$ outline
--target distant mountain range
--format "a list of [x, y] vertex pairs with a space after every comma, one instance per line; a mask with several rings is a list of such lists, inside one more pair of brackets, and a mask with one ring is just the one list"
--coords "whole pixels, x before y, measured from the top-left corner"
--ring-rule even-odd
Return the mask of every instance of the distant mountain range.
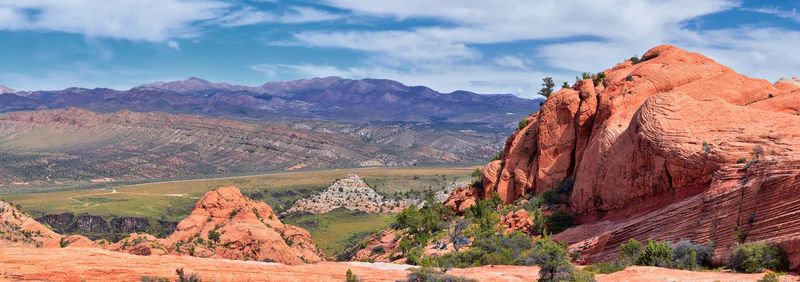
[[464, 91], [443, 94], [421, 86], [407, 86], [395, 81], [375, 79], [354, 80], [328, 77], [266, 84], [256, 87], [211, 82], [197, 78], [141, 85], [128, 90], [70, 88], [57, 91], [17, 91], [4, 87], [0, 87], [0, 190], [30, 187], [53, 187], [91, 181], [154, 179], [247, 173], [280, 170], [370, 166], [457, 165], [481, 163], [495, 154], [521, 118], [538, 109], [539, 101], [520, 98], [512, 95], [481, 95]]
[[271, 121], [291, 119], [315, 119], [344, 122], [381, 122], [476, 123], [495, 128], [512, 128], [523, 117], [537, 110], [540, 101], [522, 98], [509, 94], [480, 94], [464, 91], [440, 93], [423, 86], [407, 86], [396, 81], [381, 79], [367, 79], [355, 80], [331, 77], [268, 83], [255, 87], [210, 82], [199, 78], [192, 77], [181, 81], [150, 83], [124, 91], [102, 88], [71, 88], [55, 91], [17, 91], [0, 87], [0, 112], [78, 107], [103, 112], [113, 112], [125, 109], [140, 112], [159, 112], [202, 115], [217, 117]]

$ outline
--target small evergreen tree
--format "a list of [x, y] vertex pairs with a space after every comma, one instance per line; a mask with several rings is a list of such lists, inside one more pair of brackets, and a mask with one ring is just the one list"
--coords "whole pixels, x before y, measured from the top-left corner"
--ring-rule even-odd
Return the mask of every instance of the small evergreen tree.
[[537, 94], [541, 95], [547, 98], [551, 95], [554, 89], [555, 85], [552, 78], [550, 77], [546, 77], [542, 79], [543, 83], [542, 82], [542, 87]]

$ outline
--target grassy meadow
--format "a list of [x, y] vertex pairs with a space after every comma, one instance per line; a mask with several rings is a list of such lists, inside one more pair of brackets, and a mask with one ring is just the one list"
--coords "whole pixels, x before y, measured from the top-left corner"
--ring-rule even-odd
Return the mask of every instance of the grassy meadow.
[[[107, 218], [126, 216], [141, 217], [156, 221], [178, 222], [190, 213], [196, 201], [206, 192], [222, 186], [238, 186], [246, 196], [269, 204], [278, 212], [285, 210], [298, 199], [319, 192], [349, 173], [356, 173], [380, 193], [390, 195], [411, 191], [438, 190], [455, 181], [469, 178], [474, 167], [436, 168], [369, 168], [335, 169], [318, 171], [286, 172], [260, 175], [160, 182], [110, 187], [99, 189], [27, 193], [0, 194], [0, 199], [18, 205], [23, 211], [36, 217], [64, 212], [97, 215]], [[290, 223], [295, 223], [308, 229], [321, 249], [329, 256], [340, 249], [344, 241], [353, 233], [378, 230], [388, 225], [391, 219], [390, 215], [371, 215], [338, 210], [331, 213], [322, 215], [305, 215], [286, 219]], [[323, 223], [314, 225], [308, 222]]]

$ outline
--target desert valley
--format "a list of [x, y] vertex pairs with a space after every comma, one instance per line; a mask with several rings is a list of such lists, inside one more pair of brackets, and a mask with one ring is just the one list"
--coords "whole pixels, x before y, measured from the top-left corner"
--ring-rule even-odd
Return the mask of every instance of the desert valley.
[[498, 1], [237, 0], [43, 1], [0, 1], [0, 209], [0, 281], [348, 281], [468, 282], [473, 281], [615, 282], [682, 281], [800, 281], [800, 77], [800, 61], [790, 54], [800, 43], [800, 2], [725, 0], [694, 1]]
[[[114, 280], [165, 279], [194, 275], [204, 280], [287, 281], [344, 280], [348, 274], [366, 281], [391, 281], [440, 275], [440, 279], [523, 281], [546, 277], [548, 268], [538, 266], [542, 257], [563, 255], [566, 271], [557, 266], [552, 275], [568, 275], [561, 279], [595, 279], [599, 281], [648, 281], [652, 279], [741, 281], [760, 278], [764, 274], [736, 274], [746, 272], [797, 270], [800, 260], [793, 214], [800, 182], [796, 150], [800, 144], [800, 81], [789, 79], [773, 83], [745, 77], [701, 55], [665, 45], [564, 87], [550, 95], [539, 111], [522, 120], [496, 159], [478, 169], [402, 168], [378, 173], [375, 169], [343, 169], [335, 171], [284, 173], [193, 181], [189, 180], [72, 191], [56, 187], [35, 189], [40, 192], [7, 194], [9, 203], [2, 203], [3, 275], [6, 279], [82, 280], [103, 277]], [[206, 118], [125, 112], [99, 120], [82, 120], [87, 115], [102, 115], [72, 108], [66, 112], [36, 111], [37, 116], [8, 113], [2, 119], [32, 124], [13, 124], [6, 128], [26, 131], [48, 126], [62, 145], [77, 132], [134, 123], [137, 130], [162, 119], [199, 123], [224, 122]], [[374, 225], [358, 237], [327, 238], [323, 235], [345, 227], [330, 222], [351, 218]], [[312, 178], [341, 178], [328, 188], [299, 180]], [[195, 169], [192, 162], [175, 162], [170, 172]], [[165, 211], [182, 215], [173, 226], [154, 223], [170, 220]], [[263, 190], [261, 183], [287, 183]], [[294, 148], [303, 139], [283, 142]], [[314, 240], [324, 238], [325, 253]], [[164, 209], [149, 214], [140, 207]], [[26, 211], [41, 215], [32, 219]], [[319, 216], [336, 212], [334, 218]], [[47, 256], [47, 263], [34, 262]], [[787, 273], [781, 279], [795, 279]], [[48, 204], [46, 199], [62, 199]]]

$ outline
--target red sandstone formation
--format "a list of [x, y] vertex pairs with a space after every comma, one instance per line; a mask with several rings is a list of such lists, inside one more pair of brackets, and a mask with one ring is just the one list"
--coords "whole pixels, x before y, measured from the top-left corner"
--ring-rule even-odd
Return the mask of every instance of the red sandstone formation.
[[444, 205], [449, 207], [458, 212], [464, 212], [468, 208], [476, 203], [479, 198], [481, 198], [481, 191], [471, 186], [464, 187], [458, 188], [452, 192], [444, 203]]
[[7, 203], [0, 201], [0, 242], [4, 242], [11, 245], [27, 245], [39, 247], [56, 247], [60, 246], [60, 235], [54, 232], [31, 217], [23, 213], [11, 205]]
[[530, 235], [534, 235], [535, 231], [535, 226], [534, 221], [532, 217], [527, 211], [523, 210], [519, 210], [515, 212], [510, 210], [507, 214], [500, 216], [500, 224], [506, 232], [515, 231], [520, 231], [526, 234]]
[[[93, 248], [57, 248], [1, 247], [0, 252], [0, 281], [17, 281], [24, 280], [47, 281], [140, 281], [142, 277], [163, 278], [175, 281], [177, 277], [175, 270], [182, 267], [186, 272], [197, 274], [202, 281], [306, 281], [313, 282], [344, 281], [348, 268], [363, 281], [402, 281], [407, 278], [409, 265], [330, 262], [323, 262], [312, 264], [295, 265], [202, 258], [183, 256], [140, 256]], [[596, 275], [596, 280], [601, 282], [680, 281], [728, 282], [739, 281], [755, 281], [765, 274], [746, 274], [719, 272], [696, 272], [650, 267], [633, 266], [617, 273]], [[447, 274], [483, 281], [535, 281], [538, 277], [538, 266], [505, 266], [493, 265], [481, 267], [449, 270]], [[780, 281], [795, 281], [798, 276], [782, 276]]]
[[[241, 193], [237, 187], [223, 187], [205, 194], [199, 201], [190, 215], [178, 224], [176, 231], [164, 241], [166, 248], [175, 252], [203, 257], [215, 257], [242, 260], [252, 260], [278, 262], [289, 264], [298, 264], [320, 262], [322, 258], [308, 232], [298, 227], [282, 223], [269, 205], [246, 198]], [[219, 234], [218, 239], [211, 234]]]
[[596, 84], [590, 79], [579, 81], [572, 87], [559, 90], [545, 102], [540, 112], [529, 118], [529, 124], [509, 137], [501, 158], [486, 165], [483, 171], [484, 197], [496, 190], [504, 202], [510, 202], [527, 193], [541, 193], [573, 181], [570, 209], [587, 225], [558, 235], [583, 249], [587, 262], [613, 257], [619, 244], [629, 238], [673, 240], [684, 238], [697, 241], [715, 240], [715, 258], [722, 260], [729, 254], [736, 226], [748, 232], [748, 240], [768, 240], [783, 245], [789, 252], [795, 270], [800, 264], [800, 223], [795, 215], [800, 209], [800, 156], [798, 152], [800, 145], [800, 85], [793, 80], [783, 80], [773, 85], [766, 80], [748, 78], [702, 55], [666, 45], [650, 49], [637, 64], [626, 61], [604, 71], [605, 77]]

